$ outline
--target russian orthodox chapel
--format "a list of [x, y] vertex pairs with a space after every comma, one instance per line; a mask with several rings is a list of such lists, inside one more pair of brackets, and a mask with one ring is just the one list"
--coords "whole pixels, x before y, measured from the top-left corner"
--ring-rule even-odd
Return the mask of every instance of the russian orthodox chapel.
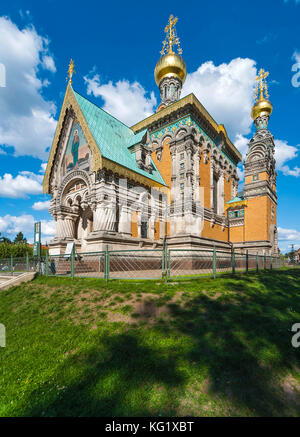
[[182, 88], [187, 73], [175, 27], [177, 19], [171, 16], [165, 30], [167, 36], [154, 72], [155, 80], [160, 92], [161, 101], [155, 113], [130, 128], [74, 90], [72, 84], [74, 65], [72, 59], [69, 68], [69, 79], [46, 170], [43, 185], [44, 192], [51, 195], [50, 212], [56, 223], [56, 234], [50, 245], [50, 254], [64, 254], [68, 243], [74, 242], [77, 252], [89, 252], [103, 250], [108, 243], [109, 249], [161, 248], [166, 241], [170, 248], [213, 248], [230, 251], [233, 247], [255, 253], [277, 254], [276, 209], [277, 205], [274, 142], [267, 126], [273, 107], [268, 98], [266, 79], [268, 73], [261, 70], [257, 79], [256, 102], [251, 113], [257, 130], [249, 143], [248, 152], [244, 163], [245, 181], [243, 193], [238, 193], [238, 179], [237, 165], [243, 158], [228, 137], [225, 127], [217, 123], [193, 94], [180, 98]]

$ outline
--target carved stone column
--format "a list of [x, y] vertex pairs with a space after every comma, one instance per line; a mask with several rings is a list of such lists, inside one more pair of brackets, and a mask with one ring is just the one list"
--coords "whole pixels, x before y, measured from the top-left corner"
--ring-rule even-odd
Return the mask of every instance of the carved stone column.
[[114, 204], [109, 204], [107, 208], [106, 209], [105, 231], [115, 231], [116, 213], [116, 205]]
[[195, 180], [194, 199], [195, 202], [199, 202], [200, 200], [200, 177], [199, 173], [200, 159], [200, 153], [198, 150], [195, 154], [194, 159], [194, 172]]
[[98, 203], [95, 210], [93, 212], [93, 223], [94, 231], [98, 231], [103, 229], [104, 214], [104, 210], [102, 204], [100, 203]]
[[57, 217], [56, 226], [56, 238], [60, 238], [58, 239], [64, 238], [64, 223], [63, 216], [59, 214]]
[[177, 195], [176, 183], [177, 181], [176, 161], [176, 153], [175, 144], [173, 145], [170, 144], [170, 152], [172, 161], [172, 165], [171, 184], [171, 198], [173, 202], [176, 199]]
[[149, 220], [149, 225], [148, 238], [152, 239], [153, 241], [155, 238], [155, 218], [157, 218], [153, 215], [152, 214]]
[[120, 206], [120, 210], [119, 229], [119, 233], [130, 235], [131, 235], [131, 215], [132, 217], [131, 209], [125, 204], [121, 204]]
[[64, 222], [64, 237], [69, 238], [74, 238], [74, 217], [68, 215], [68, 216], [65, 217]]

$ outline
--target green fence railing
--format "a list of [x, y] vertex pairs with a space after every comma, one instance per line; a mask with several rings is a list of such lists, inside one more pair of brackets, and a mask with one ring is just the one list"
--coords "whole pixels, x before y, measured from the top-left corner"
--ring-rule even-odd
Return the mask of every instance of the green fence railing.
[[108, 281], [112, 279], [162, 279], [166, 281], [173, 278], [185, 277], [208, 276], [215, 278], [221, 274], [234, 274], [238, 272], [257, 272], [261, 270], [269, 270], [281, 268], [284, 264], [284, 259], [278, 256], [253, 254], [247, 251], [244, 253], [234, 250], [230, 252], [213, 249], [170, 249], [166, 246], [162, 249], [110, 250], [107, 245], [104, 251], [84, 253], [76, 253], [57, 255], [51, 255], [47, 253], [45, 257], [37, 258], [27, 256], [23, 258], [0, 259], [0, 274], [5, 275], [17, 275], [22, 273], [35, 271], [47, 276], [91, 277], [102, 278]]

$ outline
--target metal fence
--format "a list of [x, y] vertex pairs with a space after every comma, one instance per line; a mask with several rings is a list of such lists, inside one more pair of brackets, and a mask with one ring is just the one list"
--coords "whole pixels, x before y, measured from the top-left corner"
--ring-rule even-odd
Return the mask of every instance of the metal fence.
[[115, 250], [110, 250], [88, 253], [73, 253], [66, 255], [47, 255], [39, 259], [28, 256], [24, 258], [13, 258], [0, 260], [1, 275], [16, 275], [24, 272], [35, 271], [47, 276], [59, 276], [103, 278], [107, 281], [111, 279], [162, 279], [166, 280], [174, 278], [186, 277], [209, 276], [216, 277], [217, 275], [230, 273], [277, 269], [284, 266], [284, 258], [265, 255], [242, 253], [235, 251], [229, 252], [213, 250], [193, 249], [170, 249], [166, 248], [161, 249]]

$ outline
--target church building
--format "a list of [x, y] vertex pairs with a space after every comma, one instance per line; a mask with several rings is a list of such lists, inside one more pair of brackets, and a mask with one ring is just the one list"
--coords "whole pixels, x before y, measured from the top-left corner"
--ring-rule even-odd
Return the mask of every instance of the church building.
[[257, 79], [257, 89], [256, 102], [251, 113], [257, 130], [249, 143], [248, 152], [244, 163], [245, 183], [243, 193], [238, 193], [238, 179], [237, 166], [243, 158], [229, 138], [223, 124], [218, 124], [193, 94], [180, 99], [181, 91], [187, 72], [175, 26], [177, 19], [170, 15], [162, 51], [154, 72], [155, 80], [160, 92], [161, 101], [154, 114], [129, 127], [75, 91], [72, 84], [74, 65], [72, 59], [69, 68], [69, 79], [46, 170], [43, 185], [44, 192], [51, 195], [50, 212], [56, 223], [56, 235], [50, 243], [50, 254], [64, 254], [68, 243], [74, 242], [77, 253], [103, 251], [107, 244], [111, 250], [117, 249], [162, 248], [166, 242], [169, 248], [190, 249], [211, 249], [215, 246], [219, 250], [230, 251], [234, 248], [252, 253], [277, 254], [276, 210], [277, 206], [274, 140], [268, 129], [268, 122], [273, 108], [268, 98], [266, 79], [268, 73], [261, 70]]

